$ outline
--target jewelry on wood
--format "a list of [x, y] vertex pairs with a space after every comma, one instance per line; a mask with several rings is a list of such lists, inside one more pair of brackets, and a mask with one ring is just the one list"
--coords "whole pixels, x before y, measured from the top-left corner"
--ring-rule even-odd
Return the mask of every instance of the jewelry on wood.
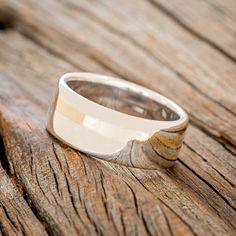
[[48, 119], [47, 128], [50, 133], [57, 138], [72, 147], [80, 151], [101, 159], [115, 162], [121, 164], [135, 167], [146, 168], [152, 168], [157, 164], [167, 167], [172, 165], [177, 158], [183, 141], [184, 135], [188, 122], [188, 116], [184, 110], [172, 101], [156, 92], [133, 83], [120, 79], [108, 76], [89, 73], [69, 73], [62, 76], [58, 83], [58, 87], [48, 114]]

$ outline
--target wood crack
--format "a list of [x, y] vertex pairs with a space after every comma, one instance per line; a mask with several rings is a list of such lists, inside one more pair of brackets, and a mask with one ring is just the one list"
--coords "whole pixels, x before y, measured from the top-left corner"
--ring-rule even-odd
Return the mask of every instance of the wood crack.
[[100, 230], [90, 215], [88, 210], [87, 207], [86, 202], [84, 202], [84, 208], [87, 218], [94, 227], [94, 229], [97, 234], [98, 235], [102, 235], [101, 231]]
[[[188, 149], [189, 149], [198, 156], [205, 162], [206, 162], [208, 166], [209, 166], [214, 170], [229, 184], [234, 188], [235, 186], [229, 179], [220, 172], [214, 167], [210, 164], [206, 158], [200, 154], [185, 142], [184, 143]], [[219, 157], [215, 156], [215, 154], [208, 150], [213, 155], [217, 158]], [[234, 168], [233, 165], [232, 167]]]
[[0, 158], [0, 162], [4, 170], [6, 171], [7, 175], [11, 176], [10, 166], [7, 158], [6, 153], [5, 146], [4, 145], [3, 140], [0, 135], [0, 155], [1, 153]]
[[[145, 218], [142, 209], [141, 211], [141, 218], [145, 229], [148, 235], [152, 235], [151, 231], [149, 230], [148, 223]], [[156, 235], [158, 236], [158, 234]]]
[[124, 217], [124, 216], [122, 213], [120, 217], [121, 218], [121, 222], [122, 226], [123, 234], [125, 236], [127, 235], [125, 222]]
[[[196, 171], [191, 168], [181, 160], [179, 158], [179, 162], [182, 164], [190, 171], [194, 174], [202, 181], [212, 190], [219, 196], [221, 197], [224, 202], [236, 212], [236, 208], [228, 201], [229, 200], [225, 198], [221, 193], [217, 191], [218, 190], [214, 188], [214, 186], [209, 183], [199, 175]], [[232, 226], [232, 224], [230, 221], [229, 223], [235, 230], [236, 228], [233, 224]], [[214, 208], [213, 205], [212, 207]]]
[[3, 204], [0, 203], [0, 208], [2, 208], [6, 216], [10, 223], [14, 226], [13, 229], [16, 228], [18, 231], [18, 225], [16, 225], [16, 224], [11, 218], [8, 213], [7, 209], [6, 208]]
[[135, 209], [138, 216], [140, 216], [139, 212], [138, 201], [134, 191], [131, 187], [127, 182], [125, 182], [128, 187], [130, 190], [132, 194], [134, 202]]
[[62, 197], [61, 191], [60, 190], [59, 185], [56, 174], [52, 166], [50, 161], [48, 159], [48, 163], [52, 174], [53, 174], [53, 178], [55, 183], [56, 189], [59, 196]]
[[172, 230], [171, 225], [167, 216], [166, 215], [165, 211], [163, 210], [161, 206], [160, 205], [160, 209], [165, 219], [169, 232], [171, 236], [174, 236], [174, 234]]
[[62, 165], [59, 159], [57, 152], [56, 147], [54, 143], [54, 141], [52, 141], [52, 148], [54, 155], [57, 160], [58, 165], [59, 164], [61, 171], [63, 171]]

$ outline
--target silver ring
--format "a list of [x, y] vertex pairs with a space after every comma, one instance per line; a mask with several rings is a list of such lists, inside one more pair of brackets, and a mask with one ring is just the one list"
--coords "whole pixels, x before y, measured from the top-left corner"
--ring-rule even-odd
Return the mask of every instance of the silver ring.
[[118, 78], [90, 73], [69, 73], [64, 75], [60, 78], [56, 92], [48, 114], [47, 130], [54, 136], [73, 148], [97, 158], [129, 166], [143, 168], [154, 168], [161, 165], [167, 167], [172, 165], [177, 158], [183, 142], [184, 135], [188, 122], [188, 116], [184, 110], [172, 101], [156, 92], [133, 83]]

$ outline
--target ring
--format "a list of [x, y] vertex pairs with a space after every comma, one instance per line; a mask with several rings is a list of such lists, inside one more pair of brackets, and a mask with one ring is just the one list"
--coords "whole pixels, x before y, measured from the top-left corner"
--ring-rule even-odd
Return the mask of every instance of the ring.
[[158, 166], [170, 167], [178, 157], [179, 152], [183, 142], [184, 136], [188, 123], [188, 116], [184, 110], [172, 101], [156, 92], [131, 82], [126, 81], [122, 79], [97, 74], [80, 72], [82, 73], [67, 73], [60, 78], [51, 106], [48, 113], [47, 130], [55, 137], [71, 147], [96, 158], [128, 166], [142, 168], [155, 168]]

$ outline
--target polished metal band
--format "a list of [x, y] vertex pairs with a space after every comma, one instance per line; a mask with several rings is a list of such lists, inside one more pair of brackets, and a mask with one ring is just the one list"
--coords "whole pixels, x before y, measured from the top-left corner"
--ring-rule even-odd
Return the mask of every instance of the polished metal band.
[[188, 116], [178, 105], [160, 94], [138, 85], [124, 80], [112, 77], [89, 73], [71, 73], [63, 75], [58, 83], [58, 87], [49, 111], [47, 128], [50, 133], [65, 143], [78, 150], [98, 158], [115, 162], [121, 164], [135, 167], [146, 168], [154, 168], [158, 165], [165, 166], [170, 166], [176, 160], [183, 141], [184, 135], [188, 122]]

